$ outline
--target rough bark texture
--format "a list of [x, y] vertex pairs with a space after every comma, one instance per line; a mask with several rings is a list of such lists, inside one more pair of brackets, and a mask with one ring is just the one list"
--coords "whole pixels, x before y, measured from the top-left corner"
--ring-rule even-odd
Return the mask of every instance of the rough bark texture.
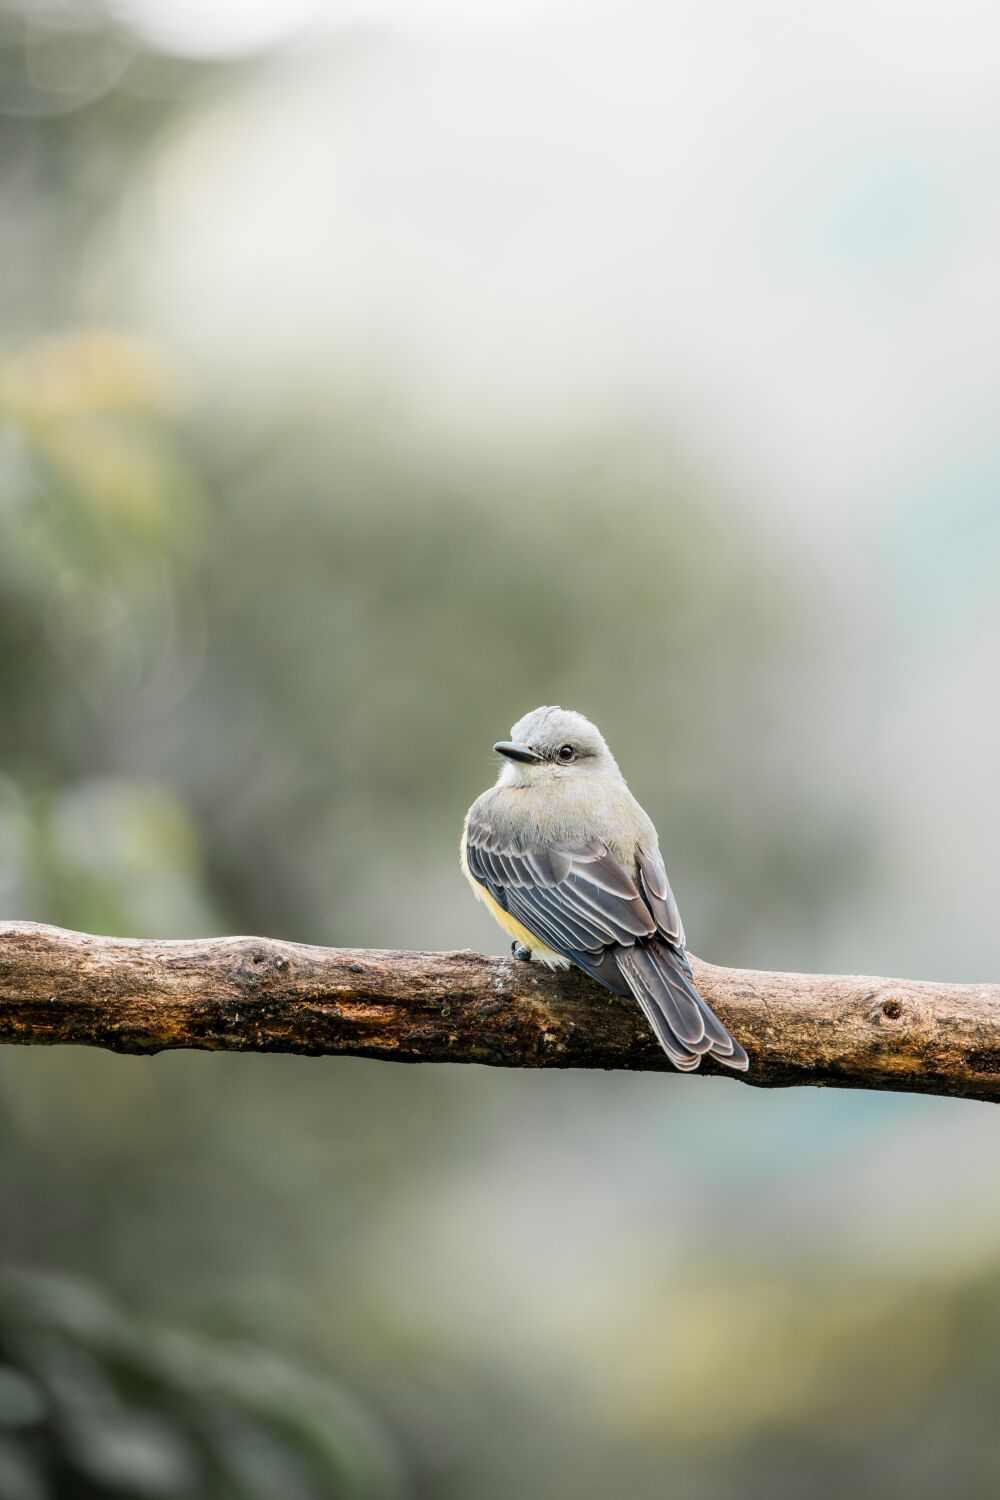
[[[535, 963], [486, 957], [472, 952], [434, 953], [325, 949], [274, 940], [242, 937], [178, 942], [134, 941], [85, 935], [30, 923], [0, 923], [0, 1042], [92, 1045], [130, 1053], [150, 1053], [174, 1047], [350, 1055], [408, 1062], [466, 1062], [519, 1067], [576, 1067], [672, 1071], [635, 1004], [611, 994], [575, 971], [553, 975]], [[807, 1084], [922, 1092], [1000, 1101], [1000, 985], [964, 985], [727, 969], [692, 960], [700, 990], [750, 1055], [749, 1084], [768, 1087]], [[742, 1077], [707, 1064], [704, 1073]]]

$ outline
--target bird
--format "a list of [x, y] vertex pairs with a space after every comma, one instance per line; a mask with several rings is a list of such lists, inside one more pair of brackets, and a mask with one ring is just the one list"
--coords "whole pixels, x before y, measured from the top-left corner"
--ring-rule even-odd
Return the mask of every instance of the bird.
[[666, 874], [655, 827], [631, 792], [601, 732], [581, 713], [551, 705], [532, 710], [511, 727], [510, 738], [492, 745], [502, 759], [497, 782], [474, 802], [465, 819], [460, 850], [461, 867], [475, 894], [511, 938], [515, 957], [538, 960], [552, 968], [578, 967], [612, 992], [635, 999], [664, 1052], [679, 1071], [695, 1071], [705, 1055], [730, 1068], [745, 1071], [750, 1063], [745, 1051], [719, 1020], [696, 989], [679, 911]]

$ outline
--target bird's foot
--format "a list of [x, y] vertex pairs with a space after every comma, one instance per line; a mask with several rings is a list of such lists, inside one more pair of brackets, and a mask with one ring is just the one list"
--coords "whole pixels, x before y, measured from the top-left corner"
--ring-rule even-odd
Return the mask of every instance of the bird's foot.
[[518, 940], [514, 940], [511, 945], [511, 952], [513, 957], [522, 961], [530, 961], [532, 957], [531, 950], [525, 945]]

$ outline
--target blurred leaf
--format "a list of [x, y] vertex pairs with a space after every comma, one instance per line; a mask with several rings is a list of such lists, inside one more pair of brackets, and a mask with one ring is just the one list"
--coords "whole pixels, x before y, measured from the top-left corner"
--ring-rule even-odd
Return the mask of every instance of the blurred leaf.
[[50, 1493], [47, 1486], [28, 1453], [24, 1448], [4, 1437], [0, 1437], [0, 1494], [7, 1500], [49, 1500]]
[[5, 1463], [25, 1494], [112, 1495], [134, 1500], [193, 1500], [222, 1496], [230, 1500], [385, 1500], [400, 1494], [395, 1462], [384, 1435], [328, 1382], [248, 1347], [236, 1352], [194, 1335], [167, 1334], [133, 1323], [81, 1283], [8, 1270], [0, 1282], [0, 1426], [28, 1426], [31, 1442], [22, 1448], [0, 1447], [0, 1480]]

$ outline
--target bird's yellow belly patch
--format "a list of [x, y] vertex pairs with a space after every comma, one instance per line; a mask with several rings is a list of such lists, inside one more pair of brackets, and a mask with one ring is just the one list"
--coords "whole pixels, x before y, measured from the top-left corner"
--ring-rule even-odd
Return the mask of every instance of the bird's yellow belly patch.
[[497, 903], [487, 890], [467, 873], [467, 877], [477, 898], [482, 901], [503, 930], [530, 950], [533, 956], [551, 967], [569, 967], [569, 960], [549, 948]]

